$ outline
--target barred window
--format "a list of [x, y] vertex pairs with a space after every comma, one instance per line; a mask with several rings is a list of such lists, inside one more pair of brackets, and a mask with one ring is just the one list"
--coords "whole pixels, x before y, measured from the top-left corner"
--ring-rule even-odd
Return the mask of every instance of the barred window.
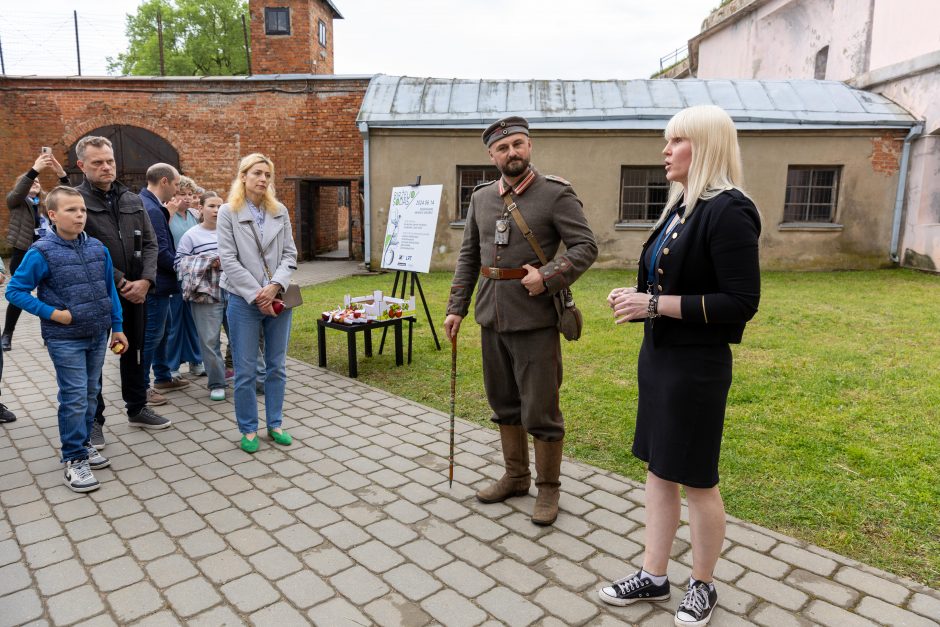
[[265, 35], [290, 35], [290, 29], [289, 8], [285, 7], [266, 7], [264, 15], [265, 19]]
[[650, 167], [633, 167], [623, 166], [621, 177], [621, 199], [620, 222], [652, 222], [656, 220], [662, 211], [668, 198], [669, 184], [665, 176], [665, 171], [662, 166]]
[[476, 186], [486, 182], [498, 180], [500, 178], [500, 174], [497, 168], [492, 166], [458, 166], [457, 170], [458, 174], [458, 220], [465, 220], [467, 215], [471, 196], [473, 191]]
[[839, 180], [841, 167], [790, 166], [788, 170], [783, 222], [818, 222], [826, 223], [834, 221]]

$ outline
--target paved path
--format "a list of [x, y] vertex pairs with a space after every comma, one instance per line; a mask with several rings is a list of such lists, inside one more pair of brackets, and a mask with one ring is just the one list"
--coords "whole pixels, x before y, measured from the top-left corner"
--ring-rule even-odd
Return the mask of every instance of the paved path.
[[[446, 484], [447, 417], [441, 413], [302, 362], [290, 361], [285, 424], [297, 441], [285, 450], [265, 441], [254, 457], [240, 451], [231, 402], [212, 403], [198, 384], [170, 394], [171, 404], [159, 409], [174, 422], [174, 428], [153, 433], [129, 427], [118, 410], [117, 358], [108, 358], [105, 373], [109, 443], [104, 453], [113, 460], [112, 468], [95, 473], [104, 487], [87, 495], [74, 494], [62, 484], [58, 453], [54, 375], [34, 318], [23, 315], [5, 364], [2, 399], [20, 418], [0, 432], [0, 625], [41, 624], [127, 625], [479, 625], [669, 625], [690, 572], [689, 528], [681, 526], [669, 570], [674, 595], [669, 603], [613, 608], [599, 603], [595, 591], [600, 583], [622, 576], [640, 560], [644, 514], [642, 486], [612, 473], [569, 460], [563, 464], [563, 511], [554, 527], [540, 528], [529, 523], [532, 495], [489, 507], [476, 503], [473, 488], [501, 472], [495, 431], [459, 421], [456, 481], [450, 490]], [[733, 520], [718, 571], [720, 604], [711, 625], [938, 625], [940, 593], [758, 527]]]
[[366, 270], [359, 268], [361, 262], [345, 260], [323, 260], [312, 262], [302, 262], [298, 264], [298, 268], [292, 275], [293, 280], [302, 286], [306, 286], [333, 280], [345, 276], [357, 274], [369, 274]]

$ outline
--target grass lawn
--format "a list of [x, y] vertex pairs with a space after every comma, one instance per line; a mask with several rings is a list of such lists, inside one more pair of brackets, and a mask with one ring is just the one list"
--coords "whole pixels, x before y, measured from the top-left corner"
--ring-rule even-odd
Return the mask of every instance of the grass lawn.
[[[729, 400], [720, 467], [722, 493], [730, 514], [937, 588], [940, 584], [940, 385], [940, 277], [903, 270], [832, 273], [765, 273], [761, 309], [746, 329], [743, 344], [734, 347], [735, 372]], [[564, 344], [565, 370], [562, 404], [567, 423], [565, 454], [642, 481], [646, 470], [630, 453], [636, 408], [636, 361], [642, 334], [640, 325], [614, 326], [604, 301], [611, 287], [633, 283], [634, 273], [595, 270], [587, 273], [575, 286], [576, 299], [586, 318], [583, 340]], [[389, 346], [385, 355], [359, 361], [359, 380], [444, 411], [449, 411], [450, 349], [436, 351], [423, 312], [415, 333], [414, 364], [397, 369]], [[303, 290], [306, 305], [295, 313], [290, 355], [316, 364], [315, 320], [323, 309], [341, 302], [344, 294], [360, 295], [390, 288], [394, 275], [352, 277]], [[478, 328], [470, 315], [462, 327], [459, 342], [457, 415], [487, 425], [490, 413], [483, 393]], [[448, 272], [421, 276], [439, 336], [451, 277]], [[345, 338], [331, 331], [328, 361], [330, 369], [346, 374]]]

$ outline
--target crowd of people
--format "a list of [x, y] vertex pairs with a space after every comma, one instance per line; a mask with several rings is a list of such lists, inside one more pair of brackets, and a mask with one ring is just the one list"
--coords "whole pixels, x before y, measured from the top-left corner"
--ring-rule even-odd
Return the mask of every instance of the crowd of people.
[[[258, 394], [265, 394], [265, 428], [275, 444], [288, 447], [293, 439], [281, 426], [292, 311], [280, 301], [297, 263], [288, 210], [274, 196], [274, 162], [258, 152], [242, 158], [227, 196], [201, 189], [170, 164], [156, 163], [147, 170], [147, 188], [135, 195], [117, 180], [112, 144], [104, 137], [84, 137], [76, 145], [77, 163], [85, 178], [77, 188], [67, 187], [64, 170], [51, 154], [42, 154], [8, 196], [12, 258], [2, 350], [9, 350], [20, 309], [37, 316], [58, 380], [59, 425], [66, 484], [79, 493], [99, 487], [91, 471], [106, 467], [101, 371], [107, 348], [120, 355], [121, 387], [129, 424], [146, 429], [165, 429], [172, 423], [151, 408], [168, 402], [164, 394], [191, 384], [178, 374], [181, 363], [195, 376], [205, 375], [211, 401], [225, 401], [227, 381], [233, 378], [235, 414], [243, 451], [254, 454], [259, 448]], [[647, 465], [645, 553], [639, 570], [598, 590], [601, 601], [618, 606], [669, 599], [666, 565], [679, 522], [681, 489], [688, 499], [693, 563], [686, 593], [675, 613], [676, 626], [707, 625], [718, 602], [713, 576], [725, 533], [725, 511], [718, 487], [718, 462], [726, 403], [732, 379], [731, 344], [739, 342], [761, 299], [758, 245], [761, 223], [756, 207], [741, 188], [741, 160], [734, 123], [720, 107], [698, 105], [679, 112], [667, 125], [664, 165], [671, 186], [668, 201], [641, 251], [636, 285], [613, 288], [607, 299], [615, 323], [642, 322], [644, 334], [637, 367], [639, 397], [632, 453]], [[559, 401], [562, 373], [561, 335], [575, 340], [581, 329], [569, 288], [597, 259], [598, 245], [573, 188], [563, 178], [539, 173], [531, 164], [532, 144], [526, 119], [509, 116], [487, 127], [481, 139], [502, 177], [473, 190], [447, 309], [444, 332], [454, 343], [476, 290], [474, 320], [480, 325], [484, 388], [499, 432], [506, 473], [475, 493], [481, 503], [498, 503], [528, 493], [531, 483], [528, 436], [533, 437], [537, 495], [530, 521], [551, 526], [558, 516], [565, 423]], [[36, 176], [49, 169], [61, 182], [44, 199]], [[228, 371], [221, 348], [221, 330], [225, 328], [234, 369]], [[16, 420], [1, 404], [0, 421]]]
[[[111, 464], [102, 453], [107, 444], [101, 374], [107, 348], [120, 357], [120, 383], [128, 424], [145, 429], [167, 429], [173, 423], [152, 408], [168, 403], [165, 394], [192, 384], [178, 372], [184, 363], [192, 377], [205, 377], [210, 401], [226, 401], [226, 388], [234, 381], [234, 402], [242, 449], [253, 454], [259, 447], [257, 394], [265, 394], [266, 434], [278, 445], [289, 446], [293, 438], [281, 427], [291, 310], [276, 306], [297, 264], [288, 212], [274, 194], [272, 160], [258, 153], [245, 157], [224, 202], [219, 193], [204, 190], [170, 164], [157, 163], [147, 168], [146, 187], [138, 195], [116, 180], [117, 167], [111, 142], [105, 137], [87, 136], [76, 144], [77, 165], [85, 176], [81, 185], [70, 187], [63, 168], [50, 152], [43, 152], [28, 171], [19, 178], [7, 199], [10, 212], [11, 275], [6, 291], [8, 310], [2, 337], [2, 351], [13, 350], [12, 334], [22, 309], [40, 318], [41, 334], [55, 369], [58, 389], [58, 419], [65, 484], [77, 493], [99, 488], [93, 472]], [[60, 184], [44, 195], [38, 175], [53, 170]], [[231, 368], [222, 354], [222, 328], [227, 336]], [[0, 421], [11, 422], [17, 418], [0, 404]]]

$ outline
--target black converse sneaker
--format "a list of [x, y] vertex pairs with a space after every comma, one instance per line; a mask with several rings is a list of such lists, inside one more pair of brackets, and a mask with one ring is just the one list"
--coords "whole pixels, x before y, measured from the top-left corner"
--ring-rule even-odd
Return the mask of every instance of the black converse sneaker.
[[76, 492], [89, 492], [100, 488], [99, 484], [92, 473], [87, 458], [80, 460], [67, 461], [64, 476], [64, 483], [71, 489]]
[[678, 607], [675, 617], [674, 622], [677, 627], [700, 627], [707, 624], [717, 603], [717, 593], [713, 585], [702, 581], [690, 580], [686, 595]]
[[601, 588], [598, 592], [599, 598], [606, 603], [619, 606], [623, 606], [642, 601], [658, 601], [667, 600], [670, 595], [670, 590], [668, 580], [661, 585], [657, 585], [640, 571], [632, 575], [613, 582], [610, 586]]

